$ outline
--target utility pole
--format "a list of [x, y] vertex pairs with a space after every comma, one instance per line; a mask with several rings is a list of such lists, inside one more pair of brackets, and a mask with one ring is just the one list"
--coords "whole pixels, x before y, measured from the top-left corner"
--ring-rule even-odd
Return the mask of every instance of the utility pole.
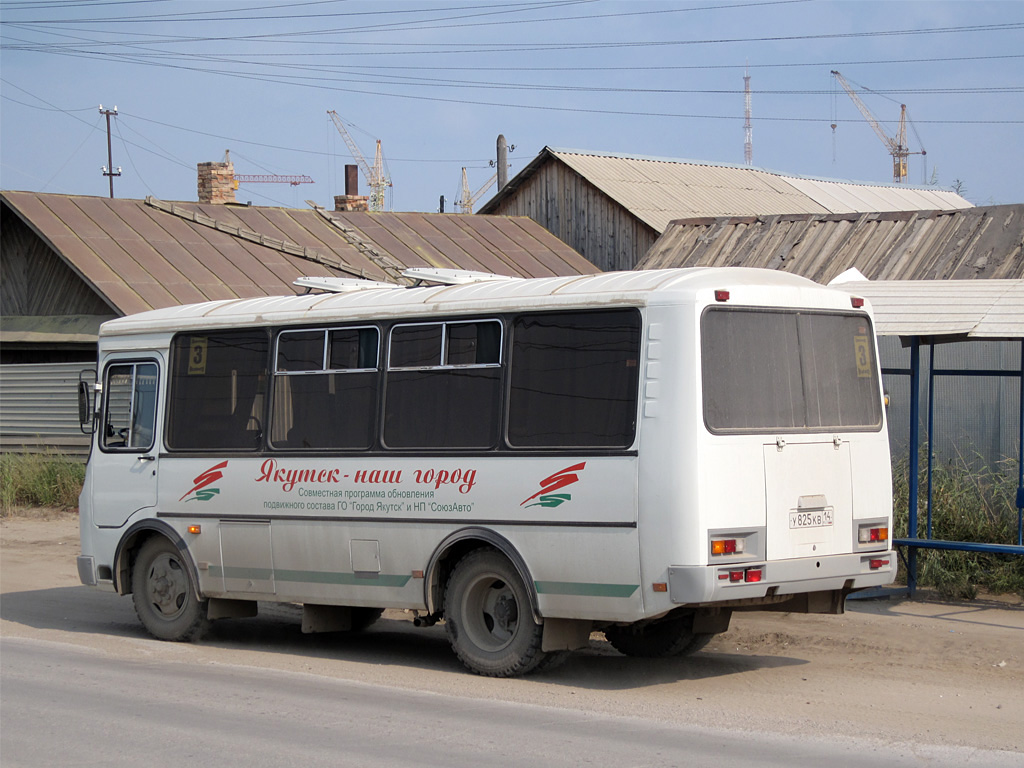
[[117, 108], [115, 105], [113, 110], [104, 110], [102, 104], [99, 104], [99, 113], [106, 117], [107, 144], [108, 150], [108, 164], [102, 167], [102, 175], [109, 177], [109, 196], [112, 200], [114, 196], [113, 178], [121, 175], [121, 167], [117, 168], [116, 172], [112, 170], [112, 157], [111, 134], [110, 118], [117, 115]]

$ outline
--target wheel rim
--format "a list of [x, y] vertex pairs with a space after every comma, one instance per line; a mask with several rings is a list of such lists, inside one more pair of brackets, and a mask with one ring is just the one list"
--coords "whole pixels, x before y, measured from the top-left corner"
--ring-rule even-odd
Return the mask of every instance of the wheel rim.
[[182, 615], [188, 604], [189, 590], [189, 583], [187, 575], [180, 561], [169, 553], [162, 553], [155, 558], [149, 569], [145, 586], [150, 603], [159, 617], [168, 620], [172, 620]]
[[503, 580], [494, 576], [485, 576], [480, 578], [467, 590], [463, 604], [464, 628], [476, 646], [488, 652], [500, 651], [510, 644], [515, 637], [519, 624], [519, 605], [514, 590]]

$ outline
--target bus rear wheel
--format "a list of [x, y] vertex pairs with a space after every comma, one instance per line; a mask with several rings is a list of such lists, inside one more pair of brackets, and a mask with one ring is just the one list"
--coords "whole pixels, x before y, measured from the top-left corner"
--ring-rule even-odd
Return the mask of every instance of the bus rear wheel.
[[696, 633], [692, 632], [693, 620], [692, 615], [683, 615], [645, 624], [641, 623], [623, 626], [614, 625], [604, 628], [605, 637], [615, 649], [628, 656], [654, 658], [689, 655], [703, 649], [715, 635], [710, 633]]
[[495, 677], [510, 677], [527, 673], [539, 666], [546, 656], [541, 649], [543, 627], [534, 621], [529, 593], [514, 566], [498, 550], [487, 548], [473, 551], [460, 560], [450, 578], [445, 595], [445, 622], [448, 638], [457, 656], [470, 671], [481, 675]]
[[199, 600], [184, 556], [168, 539], [156, 535], [144, 543], [135, 560], [132, 579], [133, 599], [136, 612], [145, 629], [156, 639], [174, 641], [191, 641], [199, 638], [208, 628], [206, 601]]

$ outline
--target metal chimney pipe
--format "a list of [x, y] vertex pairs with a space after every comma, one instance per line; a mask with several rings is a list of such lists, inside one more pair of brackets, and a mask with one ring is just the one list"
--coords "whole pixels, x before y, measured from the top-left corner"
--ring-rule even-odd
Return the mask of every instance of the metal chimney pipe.
[[508, 182], [508, 147], [504, 135], [497, 136], [497, 188], [499, 192]]
[[358, 166], [354, 164], [347, 164], [345, 167], [345, 195], [350, 196], [356, 196], [359, 194], [358, 189]]

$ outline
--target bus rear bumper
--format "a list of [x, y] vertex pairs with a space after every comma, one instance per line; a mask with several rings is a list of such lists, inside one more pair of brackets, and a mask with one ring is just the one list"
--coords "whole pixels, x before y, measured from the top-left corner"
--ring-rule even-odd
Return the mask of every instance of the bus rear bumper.
[[728, 600], [760, 598], [837, 590], [859, 589], [886, 585], [892, 582], [896, 574], [896, 553], [892, 550], [882, 552], [858, 553], [765, 562], [752, 562], [702, 566], [669, 566], [669, 590], [671, 602], [677, 604], [711, 603]]

